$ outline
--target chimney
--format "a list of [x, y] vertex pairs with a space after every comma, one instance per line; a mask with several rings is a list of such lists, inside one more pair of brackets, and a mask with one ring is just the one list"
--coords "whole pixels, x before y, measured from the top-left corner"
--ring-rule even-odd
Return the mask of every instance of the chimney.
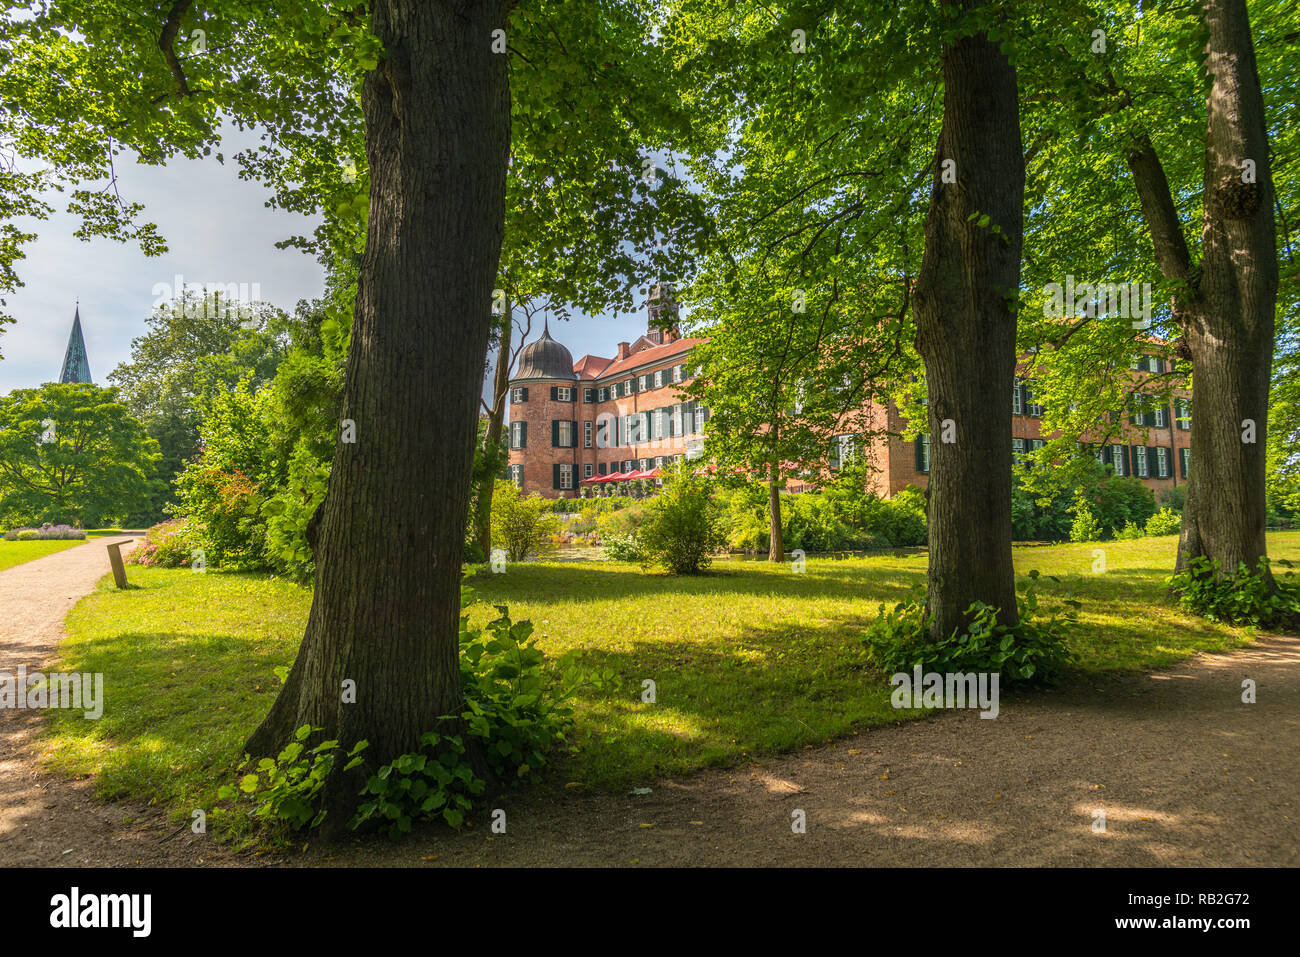
[[617, 357], [619, 360], [626, 359], [630, 354], [630, 342], [618, 342], [618, 350]]

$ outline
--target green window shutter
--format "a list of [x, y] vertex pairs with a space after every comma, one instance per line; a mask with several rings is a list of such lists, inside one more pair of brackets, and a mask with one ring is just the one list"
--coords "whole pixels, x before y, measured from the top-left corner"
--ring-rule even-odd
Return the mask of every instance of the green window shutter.
[[550, 386], [550, 398], [553, 402], [557, 400], [558, 392], [557, 393], [558, 387], [556, 386]]
[[525, 386], [522, 390], [522, 401], [526, 403], [529, 399], [529, 389]]
[[579, 444], [578, 433], [578, 421], [572, 419], [570, 422], [571, 429], [570, 434], [572, 438], [571, 446], [576, 448]]
[[552, 447], [559, 447], [559, 420], [552, 420]]
[[553, 465], [553, 489], [559, 489], [561, 484], [560, 475], [560, 464], [557, 463]]
[[519, 448], [526, 448], [527, 442], [527, 422], [520, 422], [520, 435]]

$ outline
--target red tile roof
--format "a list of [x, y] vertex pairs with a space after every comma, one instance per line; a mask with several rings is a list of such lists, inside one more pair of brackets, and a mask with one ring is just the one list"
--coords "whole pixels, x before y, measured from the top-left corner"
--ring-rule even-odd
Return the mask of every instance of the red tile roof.
[[580, 379], [594, 379], [600, 374], [601, 370], [608, 366], [612, 359], [589, 355], [585, 355], [573, 364], [573, 370]]
[[700, 338], [684, 338], [663, 345], [653, 346], [634, 352], [625, 359], [616, 360], [593, 376], [602, 378], [617, 375], [640, 366], [662, 362], [688, 351], [695, 345], [706, 340]]

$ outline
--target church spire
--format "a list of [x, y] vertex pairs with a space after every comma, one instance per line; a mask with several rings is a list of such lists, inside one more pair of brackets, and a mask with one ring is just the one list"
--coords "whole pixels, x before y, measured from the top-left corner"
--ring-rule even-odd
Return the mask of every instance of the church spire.
[[60, 383], [91, 383], [92, 379], [88, 364], [84, 339], [79, 314], [79, 302], [74, 315], [74, 321], [70, 334], [60, 377]]

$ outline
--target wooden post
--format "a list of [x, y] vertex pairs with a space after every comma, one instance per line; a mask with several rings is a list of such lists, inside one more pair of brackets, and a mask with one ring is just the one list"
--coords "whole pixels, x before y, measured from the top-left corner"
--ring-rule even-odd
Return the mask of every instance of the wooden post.
[[107, 546], [111, 565], [117, 588], [125, 590], [128, 586], [123, 560], [120, 551], [120, 543], [112, 543]]

